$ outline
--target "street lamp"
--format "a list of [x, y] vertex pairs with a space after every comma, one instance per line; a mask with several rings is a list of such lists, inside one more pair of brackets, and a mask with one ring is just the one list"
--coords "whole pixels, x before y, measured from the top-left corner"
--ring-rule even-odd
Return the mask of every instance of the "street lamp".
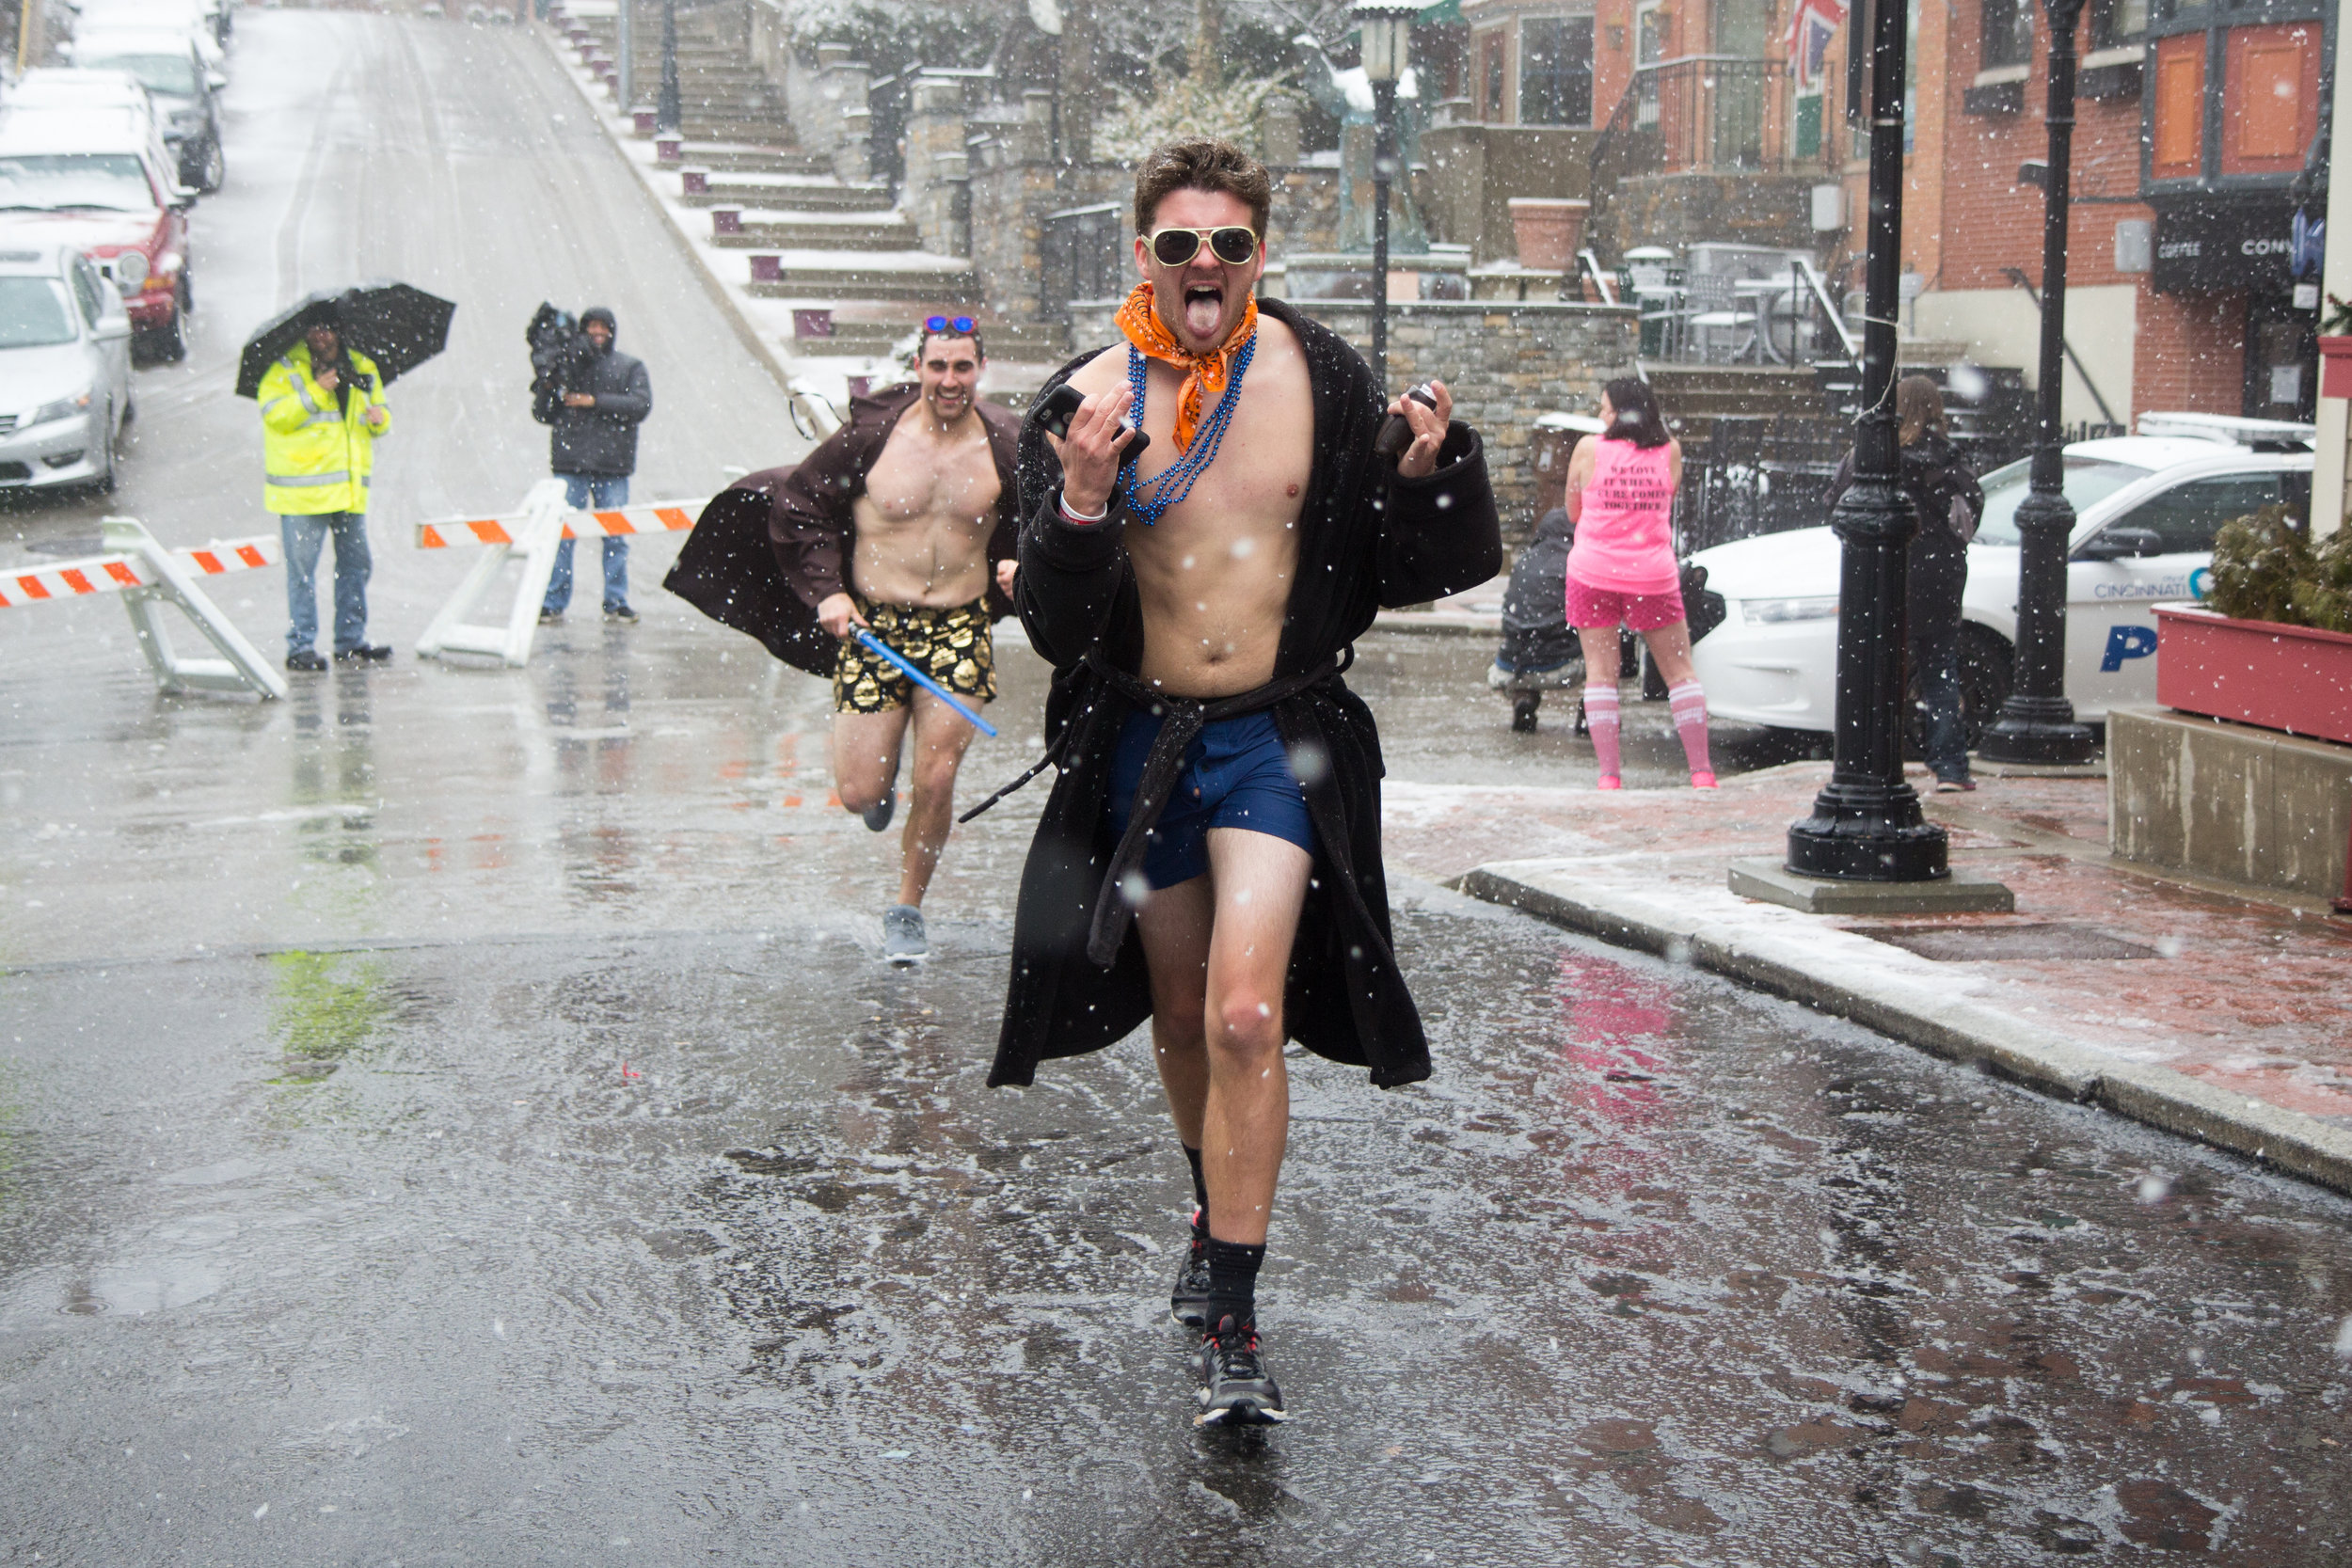
[[1387, 386], [1385, 362], [1391, 182], [1394, 170], [1394, 105], [1397, 82], [1407, 66], [1413, 18], [1421, 8], [1420, 0], [1356, 0], [1350, 10], [1359, 31], [1361, 65], [1374, 94], [1375, 117], [1373, 167], [1375, 208], [1371, 367], [1385, 397]]
[[663, 0], [662, 57], [661, 80], [657, 104], [656, 126], [658, 132], [677, 135], [682, 131], [682, 104], [677, 72], [675, 0]]
[[2075, 31], [2084, 0], [2046, 0], [2050, 35], [2047, 103], [2048, 160], [2044, 180], [2043, 279], [2039, 342], [2039, 434], [2031, 463], [2029, 491], [2015, 515], [2021, 539], [2014, 685], [1995, 721], [1979, 738], [1979, 755], [1994, 762], [2063, 765], [2088, 762], [2094, 747], [2090, 730], [2078, 721], [2063, 689], [2068, 546], [2076, 514], [2063, 493], [2064, 462], [2061, 414], [2072, 139], [2075, 95]]
[[1787, 870], [1801, 876], [1855, 882], [1918, 882], [1948, 878], [1946, 832], [1924, 819], [1916, 793], [1903, 778], [1902, 756], [1908, 545], [1918, 527], [1913, 505], [1901, 489], [1893, 390], [1899, 288], [1907, 7], [1883, 1], [1870, 8], [1870, 129], [1862, 404], [1855, 449], [1855, 481], [1836, 503], [1830, 520], [1842, 544], [1833, 772], [1808, 817], [1788, 829]]

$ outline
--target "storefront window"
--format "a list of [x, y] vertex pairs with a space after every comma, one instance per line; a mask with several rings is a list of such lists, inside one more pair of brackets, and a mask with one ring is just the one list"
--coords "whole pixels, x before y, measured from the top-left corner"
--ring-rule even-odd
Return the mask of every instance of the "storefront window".
[[2139, 42], [2146, 30], [2149, 18], [2149, 0], [2093, 0], [2090, 15], [2090, 46], [2094, 52]]
[[2029, 65], [2032, 54], [2034, 24], [2032, 0], [1986, 0], [1982, 12], [1982, 54], [1980, 71]]
[[1528, 18], [1521, 23], [1521, 60], [1519, 122], [1525, 124], [1583, 126], [1591, 124], [1593, 110], [1594, 19], [1587, 17]]

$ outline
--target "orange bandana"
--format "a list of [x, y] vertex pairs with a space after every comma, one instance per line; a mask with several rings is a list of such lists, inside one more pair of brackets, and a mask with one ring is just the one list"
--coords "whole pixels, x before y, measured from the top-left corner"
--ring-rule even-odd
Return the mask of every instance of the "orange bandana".
[[1188, 450], [1208, 404], [1222, 394], [1228, 384], [1234, 357], [1257, 331], [1259, 309], [1253, 294], [1248, 298], [1242, 320], [1221, 347], [1206, 355], [1195, 356], [1184, 348], [1154, 309], [1154, 286], [1148, 281], [1138, 284], [1117, 313], [1116, 323], [1133, 346], [1146, 356], [1170, 362], [1188, 372], [1175, 416], [1174, 441], [1179, 453]]

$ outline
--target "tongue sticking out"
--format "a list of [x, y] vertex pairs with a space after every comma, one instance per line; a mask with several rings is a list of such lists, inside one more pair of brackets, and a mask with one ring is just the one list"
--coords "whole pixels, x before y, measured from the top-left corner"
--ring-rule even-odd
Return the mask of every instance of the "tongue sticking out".
[[1190, 334], [1198, 340], [1213, 340], [1222, 321], [1223, 306], [1223, 291], [1213, 287], [1194, 286], [1186, 289], [1184, 299], [1184, 321]]

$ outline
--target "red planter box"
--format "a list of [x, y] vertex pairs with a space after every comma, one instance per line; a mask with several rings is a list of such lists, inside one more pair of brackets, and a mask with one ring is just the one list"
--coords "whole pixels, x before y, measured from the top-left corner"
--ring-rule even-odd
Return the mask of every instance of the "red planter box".
[[2154, 612], [2158, 626], [2157, 702], [2171, 708], [2352, 745], [2352, 635], [2275, 623], [2233, 619], [2202, 610], [2159, 606]]
[[2334, 398], [2352, 398], [2352, 336], [2321, 336], [2317, 340], [2321, 363], [2320, 395]]

